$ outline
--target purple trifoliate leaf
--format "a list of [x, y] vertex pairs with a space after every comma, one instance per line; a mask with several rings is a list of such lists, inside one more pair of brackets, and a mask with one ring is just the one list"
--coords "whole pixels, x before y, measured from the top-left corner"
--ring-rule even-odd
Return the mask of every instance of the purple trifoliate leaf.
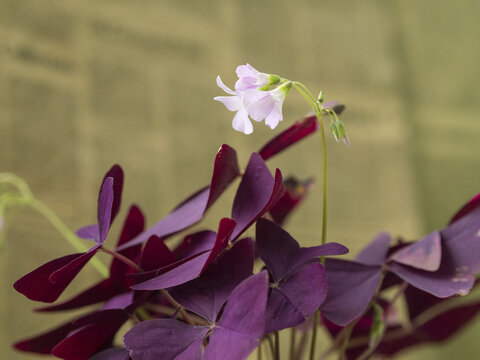
[[235, 243], [233, 247], [222, 255], [213, 263], [208, 268], [200, 277], [187, 283], [173, 288], [169, 290], [170, 294], [181, 304], [190, 311], [202, 316], [211, 322], [215, 322], [219, 312], [235, 287], [242, 281], [252, 274], [254, 261], [254, 245], [252, 239], [246, 238]]
[[213, 330], [208, 344], [205, 349], [204, 356], [204, 360], [217, 360], [230, 358], [239, 360], [246, 359], [251, 352], [259, 345], [259, 338], [263, 335], [265, 327], [265, 313], [268, 289], [267, 272], [263, 271], [245, 280], [234, 289], [226, 305], [222, 316], [218, 324]]
[[328, 291], [327, 296], [322, 306], [322, 312], [324, 316], [336, 325], [344, 326], [358, 317], [365, 311], [373, 296], [381, 279], [382, 266], [370, 266], [351, 261], [332, 259], [326, 259], [326, 268], [328, 283]]
[[313, 314], [320, 306], [326, 297], [327, 291], [327, 280], [324, 268], [320, 263], [312, 263], [306, 265], [299, 271], [283, 281], [279, 284], [274, 284], [274, 286], [268, 300], [266, 314], [266, 333], [276, 331], [303, 323], [307, 317]]
[[258, 219], [283, 195], [284, 190], [281, 173], [277, 168], [274, 179], [259, 154], [253, 153], [250, 158], [249, 162], [236, 193], [232, 210], [232, 217], [237, 223], [237, 224], [231, 236], [232, 241], [236, 239], [249, 227]]
[[440, 266], [442, 255], [441, 237], [439, 232], [435, 231], [422, 239], [414, 243], [399, 250], [390, 256], [389, 260], [394, 261], [401, 264], [410, 266], [421, 270], [430, 271], [437, 271]]
[[179, 205], [168, 215], [162, 220], [144, 232], [127, 243], [120, 246], [117, 250], [124, 249], [131, 246], [145, 242], [153, 235], [164, 238], [183, 230], [198, 222], [209, 208], [230, 184], [240, 173], [238, 167], [236, 153], [234, 149], [224, 144], [217, 153], [215, 160], [212, 178], [210, 185], [200, 190], [188, 198]]
[[199, 326], [192, 326], [173, 319], [159, 319], [155, 320], [144, 321], [134, 327], [124, 335], [124, 344], [129, 351], [133, 359], [138, 360], [178, 359], [187, 360], [202, 360], [202, 345], [203, 339], [209, 330], [209, 327]]
[[153, 235], [146, 243], [143, 249], [141, 258], [140, 262], [140, 266], [144, 271], [148, 271], [158, 269], [163, 267], [168, 266], [176, 262], [176, 258], [172, 251], [167, 247], [162, 239], [158, 237]]
[[385, 232], [380, 232], [374, 240], [369, 243], [355, 258], [355, 261], [366, 265], [379, 266], [385, 263], [391, 242], [391, 235]]
[[284, 277], [298, 270], [304, 265], [321, 256], [332, 255], [337, 255], [347, 253], [348, 249], [342, 245], [335, 243], [330, 243], [314, 247], [305, 248], [301, 248], [297, 242], [290, 234], [274, 223], [261, 217], [257, 222], [256, 229], [256, 237], [257, 245], [260, 256], [265, 263], [271, 274], [275, 282], [279, 282]]

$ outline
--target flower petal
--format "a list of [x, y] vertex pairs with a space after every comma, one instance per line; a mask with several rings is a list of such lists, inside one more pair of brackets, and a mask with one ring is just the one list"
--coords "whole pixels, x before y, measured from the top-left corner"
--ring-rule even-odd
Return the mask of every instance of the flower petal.
[[215, 99], [213, 100], [223, 103], [229, 111], [236, 111], [240, 110], [243, 106], [243, 103], [241, 99], [237, 96], [218, 96], [213, 98]]
[[216, 79], [216, 82], [218, 86], [219, 87], [227, 93], [233, 95], [235, 95], [235, 92], [233, 91], [224, 84], [219, 75], [218, 75]]
[[247, 110], [243, 107], [238, 110], [238, 111], [234, 117], [232, 122], [232, 126], [235, 130], [243, 133], [247, 135], [252, 133], [253, 131], [253, 126], [248, 116]]

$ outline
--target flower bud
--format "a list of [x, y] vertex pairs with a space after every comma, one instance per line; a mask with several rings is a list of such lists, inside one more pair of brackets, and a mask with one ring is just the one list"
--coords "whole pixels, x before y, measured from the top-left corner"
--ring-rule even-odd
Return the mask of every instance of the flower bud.
[[324, 100], [323, 91], [320, 91], [317, 99], [320, 104], [322, 104]]

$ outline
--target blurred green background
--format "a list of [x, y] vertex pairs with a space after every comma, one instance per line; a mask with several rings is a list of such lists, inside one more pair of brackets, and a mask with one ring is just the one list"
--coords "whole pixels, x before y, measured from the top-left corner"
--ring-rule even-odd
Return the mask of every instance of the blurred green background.
[[[95, 222], [97, 189], [104, 173], [113, 163], [120, 163], [127, 174], [122, 215], [133, 201], [145, 211], [150, 226], [165, 215], [182, 199], [209, 181], [213, 159], [222, 142], [235, 147], [242, 165], [268, 139], [310, 111], [302, 98], [292, 91], [284, 105], [284, 122], [273, 132], [259, 123], [251, 136], [236, 133], [231, 127], [232, 114], [211, 98], [223, 93], [214, 82], [218, 74], [233, 88], [236, 66], [248, 62], [260, 70], [303, 82], [315, 92], [322, 89], [327, 100], [339, 100], [348, 106], [343, 118], [352, 141], [349, 149], [329, 139], [330, 188], [329, 240], [345, 243], [354, 253], [381, 229], [412, 240], [444, 225], [459, 206], [480, 190], [480, 103], [477, 99], [480, 89], [480, 3], [476, 0], [417, 1], [409, 0], [255, 1], [251, 0], [115, 1], [32, 1], [0, 0], [0, 171], [10, 171], [26, 179], [37, 197], [53, 208], [72, 229]], [[11, 284], [22, 275], [48, 260], [73, 251], [41, 216], [26, 208], [12, 219], [0, 258], [1, 308], [0, 359], [32, 359], [9, 349], [12, 341], [48, 328], [71, 316], [32, 314], [34, 304], [12, 290]], [[280, 167], [285, 175], [321, 178], [321, 144], [317, 134], [270, 162], [271, 168]], [[404, 353], [403, 359], [476, 359], [480, 348], [477, 338], [480, 321], [449, 344]], [[319, 242], [321, 192], [320, 182], [286, 227], [304, 245]], [[201, 227], [216, 227], [219, 217], [229, 215], [234, 186], [211, 211]], [[99, 277], [88, 265], [63, 298]], [[117, 235], [121, 220], [117, 221], [112, 234]]]

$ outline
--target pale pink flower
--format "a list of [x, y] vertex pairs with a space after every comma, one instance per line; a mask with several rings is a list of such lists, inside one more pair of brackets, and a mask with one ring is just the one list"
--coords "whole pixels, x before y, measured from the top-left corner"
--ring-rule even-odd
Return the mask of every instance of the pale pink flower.
[[266, 125], [273, 129], [283, 120], [282, 109], [283, 103], [292, 85], [291, 81], [286, 83], [270, 91], [265, 91], [254, 89], [246, 89], [244, 97], [248, 104], [247, 109], [248, 115], [254, 120], [258, 122], [265, 120]]
[[272, 83], [272, 76], [268, 74], [260, 72], [247, 63], [246, 65], [241, 65], [236, 68], [236, 73], [239, 78], [235, 85], [235, 89], [238, 91], [244, 91], [248, 89], [257, 89], [263, 87]]
[[232, 96], [222, 96], [214, 97], [214, 100], [221, 102], [226, 106], [228, 110], [237, 112], [233, 119], [232, 123], [232, 127], [236, 130], [244, 133], [245, 134], [251, 134], [253, 131], [253, 126], [248, 116], [246, 104], [244, 97], [244, 92], [238, 90], [234, 92], [224, 84], [219, 76], [217, 76], [217, 85], [228, 94]]

